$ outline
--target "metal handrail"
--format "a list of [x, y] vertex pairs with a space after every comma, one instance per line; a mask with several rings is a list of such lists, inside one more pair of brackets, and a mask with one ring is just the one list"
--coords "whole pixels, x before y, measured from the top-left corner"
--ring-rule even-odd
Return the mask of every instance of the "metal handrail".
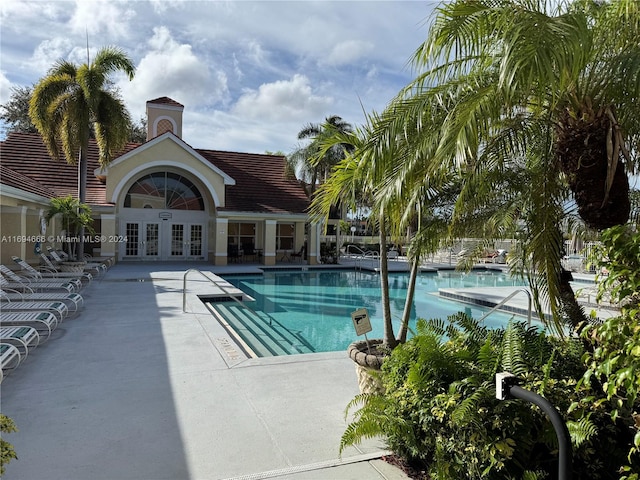
[[264, 312], [259, 313], [255, 311], [243, 302], [237, 299], [233, 293], [216, 283], [214, 280], [207, 276], [201, 271], [197, 269], [190, 269], [185, 272], [183, 279], [183, 312], [186, 313], [186, 295], [187, 277], [190, 272], [197, 272], [211, 283], [222, 290], [223, 292], [228, 294], [230, 299], [237, 303], [257, 317], [261, 317], [263, 315], [267, 317], [269, 321], [269, 325], [273, 327], [273, 321], [281, 328], [288, 331], [312, 351], [315, 351], [314, 347], [307, 342], [304, 338], [300, 336], [299, 332], [294, 331], [284, 326], [280, 322]]
[[509, 300], [519, 293], [525, 293], [528, 298], [528, 327], [531, 327], [532, 317], [532, 296], [530, 291], [524, 288], [522, 288], [513, 292], [496, 305], [487, 313], [478, 320], [478, 322], [482, 322], [482, 321], [501, 307]]
[[255, 313], [241, 301], [237, 299], [233, 293], [227, 290], [222, 286], [218, 284], [212, 279], [204, 274], [201, 270], [195, 269], [190, 269], [185, 272], [183, 279], [183, 313], [187, 313], [186, 311], [186, 307], [187, 277], [190, 272], [196, 272], [198, 273], [225, 293], [229, 294], [229, 296], [232, 300], [236, 302]]

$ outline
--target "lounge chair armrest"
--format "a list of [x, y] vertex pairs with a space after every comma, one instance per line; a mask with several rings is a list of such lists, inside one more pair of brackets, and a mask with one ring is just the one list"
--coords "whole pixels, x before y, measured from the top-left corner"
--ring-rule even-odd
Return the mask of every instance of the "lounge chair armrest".
[[3, 292], [8, 293], [15, 293], [20, 295], [22, 302], [24, 299], [24, 297], [23, 292], [21, 292], [18, 290], [10, 288], [3, 287], [2, 290]]

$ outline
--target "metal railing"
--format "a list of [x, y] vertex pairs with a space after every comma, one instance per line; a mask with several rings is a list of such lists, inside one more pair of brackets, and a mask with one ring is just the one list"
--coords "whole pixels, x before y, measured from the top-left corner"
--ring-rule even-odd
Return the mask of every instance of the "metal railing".
[[[267, 317], [269, 325], [273, 327], [273, 322], [278, 327], [291, 333], [295, 338], [312, 351], [315, 351], [314, 347], [305, 339], [301, 335], [301, 331], [294, 331], [284, 326], [280, 322], [264, 312], [259, 313], [255, 311], [243, 302], [238, 299], [235, 292], [231, 292], [220, 285], [201, 271], [197, 269], [190, 269], [185, 272], [183, 279], [183, 312], [187, 314], [186, 307], [187, 279], [189, 273], [194, 272], [198, 273], [207, 280], [228, 295], [229, 298], [258, 318], [262, 318]], [[244, 296], [243, 291], [240, 295]], [[297, 348], [293, 345], [294, 348]]]
[[[363, 261], [371, 260], [374, 267], [377, 262], [378, 268], [380, 261], [380, 254], [375, 251], [366, 251], [362, 249], [355, 245], [349, 245], [347, 247], [345, 253], [355, 259], [355, 269], [361, 269]], [[354, 257], [350, 255], [357, 255]]]
[[[222, 286], [215, 282], [215, 280], [211, 278], [204, 274], [201, 270], [195, 269], [190, 269], [185, 272], [183, 279], [183, 313], [187, 313], [186, 308], [187, 279], [188, 274], [192, 272], [196, 272], [198, 273], [207, 280], [221, 290], [226, 294], [233, 300], [246, 308], [252, 310], [248, 307], [241, 301], [236, 298], [236, 293], [231, 292], [227, 290]], [[244, 295], [244, 293], [241, 294]]]
[[518, 294], [521, 293], [526, 293], [528, 300], [528, 327], [531, 327], [532, 317], [532, 297], [530, 291], [524, 288], [522, 288], [513, 292], [502, 300], [483, 316], [479, 320], [480, 323], [484, 321], [487, 317], [502, 307], [508, 301]]

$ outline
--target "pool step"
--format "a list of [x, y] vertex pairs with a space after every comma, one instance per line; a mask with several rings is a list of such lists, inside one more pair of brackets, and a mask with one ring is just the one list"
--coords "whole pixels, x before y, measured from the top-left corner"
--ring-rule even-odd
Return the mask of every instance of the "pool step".
[[259, 313], [232, 302], [217, 302], [208, 304], [210, 308], [224, 319], [224, 320], [259, 357], [286, 355], [304, 353], [313, 353], [313, 348], [302, 337], [282, 325], [264, 312]]

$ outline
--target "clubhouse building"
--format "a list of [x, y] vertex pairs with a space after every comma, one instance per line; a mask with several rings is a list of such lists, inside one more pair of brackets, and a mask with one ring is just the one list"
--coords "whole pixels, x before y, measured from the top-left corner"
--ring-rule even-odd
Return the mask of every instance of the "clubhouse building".
[[[88, 156], [87, 202], [92, 210], [95, 231], [85, 245], [85, 252], [98, 256], [113, 256], [119, 261], [207, 261], [216, 265], [225, 265], [229, 261], [255, 261], [268, 266], [291, 259], [291, 255], [304, 249], [303, 261], [316, 264], [319, 253], [319, 228], [307, 226], [308, 199], [300, 182], [285, 175], [285, 160], [283, 156], [194, 149], [182, 139], [182, 105], [166, 96], [147, 102], [147, 142], [140, 144], [130, 142], [105, 170], [99, 167], [96, 143], [91, 141]], [[50, 245], [58, 248], [62, 239], [60, 222], [55, 219], [48, 225], [43, 220], [51, 198], [77, 194], [77, 167], [51, 159], [39, 134], [11, 133], [0, 145], [0, 259], [3, 264], [12, 264], [11, 256], [15, 255], [33, 262], [38, 261], [35, 248]]]

